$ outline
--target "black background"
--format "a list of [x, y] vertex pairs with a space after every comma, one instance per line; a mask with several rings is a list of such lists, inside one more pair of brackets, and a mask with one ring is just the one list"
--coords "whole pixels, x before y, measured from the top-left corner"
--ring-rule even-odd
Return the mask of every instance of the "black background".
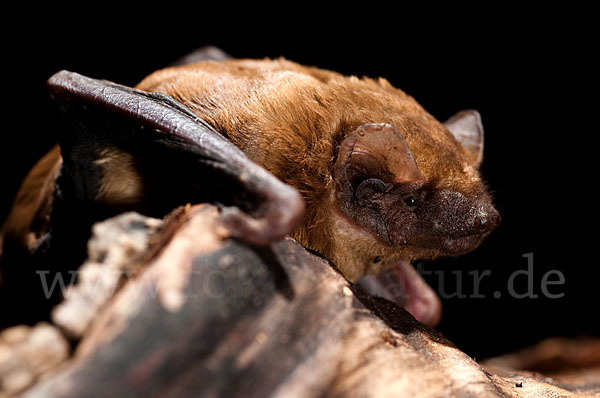
[[[486, 129], [485, 156], [482, 172], [492, 191], [504, 222], [476, 252], [458, 259], [448, 259], [425, 265], [426, 269], [444, 272], [444, 291], [455, 292], [456, 270], [462, 273], [464, 294], [473, 294], [470, 271], [492, 270], [491, 276], [482, 280], [480, 292], [485, 298], [444, 298], [444, 318], [438, 329], [468, 354], [481, 358], [516, 349], [550, 336], [600, 335], [597, 304], [598, 263], [594, 256], [596, 247], [594, 156], [596, 125], [585, 121], [599, 101], [590, 99], [592, 77], [588, 69], [588, 55], [597, 50], [587, 41], [585, 20], [559, 10], [550, 16], [537, 10], [492, 10], [482, 15], [457, 19], [446, 14], [433, 18], [430, 10], [399, 13], [386, 10], [322, 17], [315, 11], [295, 16], [298, 20], [272, 16], [259, 21], [241, 13], [235, 20], [230, 14], [182, 9], [168, 15], [159, 9], [147, 16], [121, 14], [119, 10], [99, 9], [74, 17], [37, 10], [37, 17], [18, 17], [16, 27], [4, 28], [2, 90], [5, 100], [0, 147], [0, 178], [3, 183], [0, 198], [0, 219], [4, 217], [19, 183], [32, 164], [54, 144], [54, 115], [46, 94], [45, 80], [62, 68], [132, 86], [148, 74], [202, 45], [215, 44], [236, 57], [279, 57], [355, 75], [382, 76], [417, 99], [428, 111], [442, 121], [461, 109], [479, 109]], [[533, 282], [538, 299], [510, 297], [506, 284], [512, 273], [527, 266], [524, 253], [534, 253]], [[542, 277], [548, 270], [561, 270], [566, 284], [549, 288], [552, 293], [565, 293], [561, 299], [543, 298], [540, 289]], [[527, 287], [524, 275], [516, 278], [516, 292], [524, 292]], [[435, 275], [426, 277], [435, 288], [439, 278]], [[503, 295], [498, 299], [493, 296], [497, 290]]]

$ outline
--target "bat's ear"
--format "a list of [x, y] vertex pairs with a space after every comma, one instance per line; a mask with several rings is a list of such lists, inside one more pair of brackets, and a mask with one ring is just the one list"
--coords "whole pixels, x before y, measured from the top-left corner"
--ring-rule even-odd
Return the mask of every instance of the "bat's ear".
[[227, 60], [233, 58], [228, 54], [219, 48], [212, 46], [206, 46], [198, 49], [184, 56], [173, 62], [170, 66], [180, 66], [187, 65], [199, 62], [208, 61], [213, 61], [218, 62]]
[[346, 179], [351, 185], [355, 186], [366, 179], [375, 178], [386, 183], [395, 183], [399, 182], [412, 183], [423, 181], [425, 178], [418, 168], [413, 155], [406, 141], [400, 132], [393, 125], [382, 123], [372, 123], [362, 125], [346, 137], [340, 146], [336, 167], [337, 178], [342, 180]]
[[480, 165], [483, 158], [483, 152], [484, 130], [479, 112], [475, 110], [464, 110], [459, 112], [447, 120], [444, 124], [464, 148], [468, 156], [469, 163], [476, 168]]

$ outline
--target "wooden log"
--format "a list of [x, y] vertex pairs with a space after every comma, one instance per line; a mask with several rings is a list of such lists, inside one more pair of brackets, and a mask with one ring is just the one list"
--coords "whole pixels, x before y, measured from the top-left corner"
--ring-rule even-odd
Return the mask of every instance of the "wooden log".
[[424, 397], [593, 396], [599, 389], [579, 393], [569, 392], [536, 375], [513, 373], [496, 374], [485, 370], [441, 335], [419, 323], [406, 311], [386, 300], [373, 298], [347, 282], [327, 261], [308, 252], [291, 239], [285, 239], [268, 247], [257, 247], [224, 237], [217, 209], [211, 206], [200, 206], [187, 209], [164, 226], [165, 239], [156, 243], [140, 273], [125, 283], [123, 287], [98, 313], [70, 360], [25, 393], [24, 397], [85, 397], [108, 396], [146, 397]]

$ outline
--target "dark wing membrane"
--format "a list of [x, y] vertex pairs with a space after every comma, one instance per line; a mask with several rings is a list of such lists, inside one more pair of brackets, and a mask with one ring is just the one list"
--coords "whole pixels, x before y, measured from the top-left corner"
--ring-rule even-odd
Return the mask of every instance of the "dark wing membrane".
[[214, 202], [223, 204], [222, 220], [232, 235], [255, 244], [266, 244], [291, 232], [300, 222], [305, 207], [299, 193], [247, 158], [245, 154], [205, 122], [169, 96], [141, 91], [109, 82], [93, 79], [72, 72], [62, 71], [53, 76], [48, 83], [51, 96], [64, 116], [66, 124], [59, 137], [63, 159], [61, 194], [88, 203], [96, 202], [107, 208], [135, 209], [151, 214], [163, 214], [178, 205], [187, 203]]

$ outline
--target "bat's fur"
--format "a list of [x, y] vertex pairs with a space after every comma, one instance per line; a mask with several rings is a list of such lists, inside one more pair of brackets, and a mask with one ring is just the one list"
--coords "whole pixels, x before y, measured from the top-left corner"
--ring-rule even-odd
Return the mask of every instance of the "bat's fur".
[[102, 179], [96, 199], [102, 202], [106, 202], [114, 206], [124, 205], [139, 202], [142, 196], [143, 184], [135, 168], [133, 159], [131, 155], [116, 148], [106, 148], [101, 151], [99, 159], [93, 161], [97, 165], [101, 167]]
[[[334, 262], [350, 280], [355, 280], [366, 272], [375, 272], [381, 267], [401, 259], [435, 257], [440, 254], [434, 249], [425, 249], [407, 246], [391, 247], [370, 232], [358, 226], [340, 212], [335, 200], [335, 183], [332, 176], [332, 169], [339, 145], [347, 134], [364, 123], [389, 123], [396, 127], [405, 138], [416, 160], [418, 167], [430, 183], [441, 189], [447, 189], [472, 199], [486, 193], [477, 171], [468, 160], [475, 158], [463, 148], [443, 125], [428, 113], [412, 98], [383, 79], [349, 77], [279, 59], [275, 60], [231, 60], [223, 62], [208, 62], [161, 70], [150, 75], [138, 85], [138, 89], [165, 93], [173, 97], [211, 124], [245, 152], [250, 158], [302, 193], [307, 203], [307, 212], [304, 222], [294, 235], [300, 243], [323, 254]], [[374, 257], [383, 260], [373, 262]]]
[[59, 172], [61, 161], [59, 146], [55, 147], [39, 160], [26, 177], [16, 195], [13, 206], [0, 232], [1, 236], [8, 236], [22, 246], [29, 250], [33, 249], [45, 226], [31, 227], [35, 223], [47, 223], [50, 212], [52, 197], [55, 186], [55, 181]]

